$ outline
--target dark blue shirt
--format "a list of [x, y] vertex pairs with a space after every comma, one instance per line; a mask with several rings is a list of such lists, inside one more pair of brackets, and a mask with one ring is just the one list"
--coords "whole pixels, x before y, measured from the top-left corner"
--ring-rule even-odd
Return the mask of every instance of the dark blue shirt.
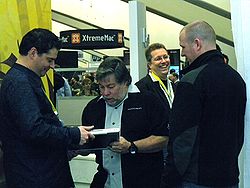
[[32, 71], [16, 63], [10, 70], [3, 80], [0, 95], [0, 108], [2, 122], [1, 127], [1, 137], [3, 145], [4, 157], [4, 164], [6, 179], [8, 187], [37, 187], [49, 188], [56, 187], [63, 187], [68, 188], [74, 185], [73, 183], [67, 158], [67, 148], [72, 144], [78, 144], [80, 140], [80, 131], [76, 128], [63, 127], [60, 121], [53, 111], [51, 105], [42, 88], [41, 78]]

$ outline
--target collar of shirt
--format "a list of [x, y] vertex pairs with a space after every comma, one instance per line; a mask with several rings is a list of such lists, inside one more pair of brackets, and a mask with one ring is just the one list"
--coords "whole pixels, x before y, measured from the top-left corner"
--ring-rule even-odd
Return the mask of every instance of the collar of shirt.
[[35, 87], [40, 87], [44, 86], [42, 84], [41, 78], [31, 70], [20, 64], [16, 63], [15, 63], [12, 68], [18, 69], [18, 70], [22, 72], [26, 75], [28, 76], [28, 78], [32, 85], [37, 86]]
[[[149, 73], [148, 73], [151, 78], [153, 82], [159, 82], [152, 74], [150, 71]], [[169, 82], [169, 80], [167, 79], [168, 84]]]
[[153, 82], [158, 82], [158, 80], [156, 80], [153, 76], [151, 72], [148, 73], [151, 78]]
[[136, 85], [132, 84], [130, 86], [129, 84], [128, 93], [140, 93], [140, 91]]

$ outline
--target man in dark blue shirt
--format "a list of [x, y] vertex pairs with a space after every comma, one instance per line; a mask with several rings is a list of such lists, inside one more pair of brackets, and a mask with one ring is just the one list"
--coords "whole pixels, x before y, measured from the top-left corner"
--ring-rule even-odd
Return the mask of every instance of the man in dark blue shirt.
[[81, 126], [73, 128], [63, 127], [62, 124], [55, 113], [50, 102], [44, 92], [40, 76], [44, 76], [49, 69], [54, 67], [58, 51], [61, 45], [58, 37], [51, 32], [45, 29], [33, 29], [24, 36], [20, 44], [19, 50], [20, 56], [18, 60], [6, 75], [2, 83], [0, 95], [1, 128], [1, 136], [3, 149], [4, 165], [7, 187], [12, 188], [69, 188], [74, 186], [70, 171], [67, 155], [67, 150], [70, 145], [82, 145], [94, 136], [88, 132], [89, 128]]

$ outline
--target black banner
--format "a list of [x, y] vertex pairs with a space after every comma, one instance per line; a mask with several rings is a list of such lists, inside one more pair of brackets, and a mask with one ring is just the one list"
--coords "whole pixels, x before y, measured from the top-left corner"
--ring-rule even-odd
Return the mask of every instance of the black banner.
[[79, 50], [86, 49], [104, 49], [117, 48], [124, 47], [124, 31], [122, 30], [106, 29], [87, 29], [85, 30], [75, 30], [61, 31], [60, 33], [60, 37], [62, 41], [62, 48], [69, 49], [81, 49]]

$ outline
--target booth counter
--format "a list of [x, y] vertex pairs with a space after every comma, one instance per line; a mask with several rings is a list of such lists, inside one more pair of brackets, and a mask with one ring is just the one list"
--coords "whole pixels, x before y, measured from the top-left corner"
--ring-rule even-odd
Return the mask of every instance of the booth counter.
[[[77, 126], [81, 125], [81, 123], [82, 111], [89, 101], [96, 97], [97, 96], [76, 96], [72, 97], [58, 97], [57, 100], [57, 108], [60, 120], [64, 123], [65, 126]], [[89, 188], [91, 182], [95, 173], [96, 173], [97, 165], [95, 162], [95, 154], [91, 154], [87, 156], [81, 156], [79, 155], [74, 158], [70, 161], [70, 165], [71, 171], [76, 188]]]
[[85, 107], [89, 101], [96, 97], [97, 96], [74, 96], [72, 97], [58, 97], [57, 100], [57, 108], [60, 120], [64, 123], [65, 126], [77, 126], [81, 125], [81, 122], [82, 112]]

